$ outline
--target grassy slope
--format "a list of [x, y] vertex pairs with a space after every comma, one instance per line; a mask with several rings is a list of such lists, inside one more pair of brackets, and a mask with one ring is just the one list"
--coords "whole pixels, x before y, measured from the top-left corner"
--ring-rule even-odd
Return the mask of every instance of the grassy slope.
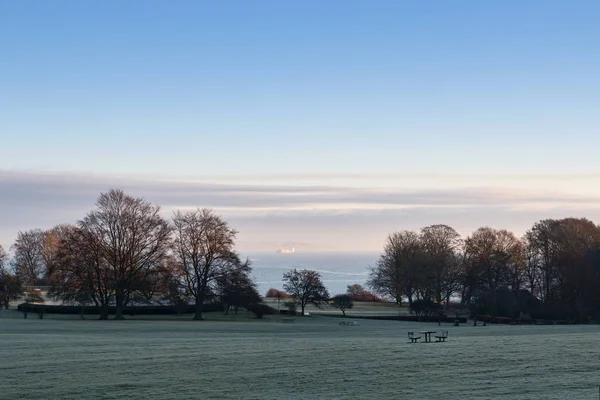
[[264, 320], [237, 318], [237, 324], [226, 321], [193, 322], [183, 317], [160, 321], [106, 321], [67, 319], [6, 318], [16, 314], [3, 312], [0, 317], [0, 397], [10, 399], [146, 399], [360, 399], [452, 399], [588, 399], [597, 397], [598, 371], [600, 367], [600, 326], [524, 326], [450, 327], [450, 340], [446, 343], [406, 344], [407, 330], [441, 329], [434, 325], [362, 320], [359, 326], [339, 326], [339, 320], [322, 317], [296, 318], [296, 324], [282, 324], [279, 317], [268, 317]]

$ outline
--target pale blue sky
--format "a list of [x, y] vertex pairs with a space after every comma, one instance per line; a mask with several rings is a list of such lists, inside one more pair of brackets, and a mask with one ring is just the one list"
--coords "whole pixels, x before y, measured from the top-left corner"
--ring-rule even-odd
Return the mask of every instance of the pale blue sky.
[[[596, 175], [580, 175], [600, 173], [600, 74], [600, 1], [396, 1], [88, 1], [0, 1], [0, 173], [0, 184], [14, 189], [15, 176], [27, 177], [20, 187], [31, 185], [42, 172], [55, 172], [68, 182], [72, 173], [103, 177], [106, 188], [117, 185], [116, 176], [155, 178], [170, 182], [183, 176], [201, 182], [272, 185], [282, 192], [285, 185], [308, 184], [367, 189], [445, 190], [486, 189], [494, 196], [524, 196], [519, 190], [538, 188], [548, 198], [558, 197], [553, 213], [561, 214], [565, 195], [587, 195], [588, 208], [576, 210], [595, 216]], [[223, 200], [183, 199], [176, 206], [208, 205], [234, 217], [242, 215], [257, 221], [248, 236], [269, 235], [259, 227], [308, 210], [355, 215], [364, 209], [373, 209], [379, 192], [335, 202], [318, 195], [298, 209], [286, 203], [256, 211], [256, 203], [232, 207]], [[400, 216], [391, 224], [374, 226], [369, 237], [352, 237], [341, 247], [356, 248], [356, 243], [380, 243], [390, 229], [407, 227]], [[270, 240], [310, 242], [311, 232], [295, 237], [300, 228], [283, 219]], [[492, 210], [490, 222], [460, 217], [464, 226], [510, 221], [510, 217]], [[3, 190], [8, 214], [24, 200]], [[4, 243], [19, 229], [27, 229], [34, 220], [4, 229]], [[424, 218], [411, 220], [410, 228], [426, 224], [435, 213], [421, 209]], [[531, 198], [528, 217], [514, 217], [514, 221], [534, 222]], [[458, 219], [456, 212], [449, 210], [435, 222]], [[313, 228], [334, 233], [338, 222]], [[35, 207], [51, 211], [55, 205], [43, 202]], [[399, 206], [388, 200], [380, 212]], [[561, 179], [561, 173], [578, 178]]]

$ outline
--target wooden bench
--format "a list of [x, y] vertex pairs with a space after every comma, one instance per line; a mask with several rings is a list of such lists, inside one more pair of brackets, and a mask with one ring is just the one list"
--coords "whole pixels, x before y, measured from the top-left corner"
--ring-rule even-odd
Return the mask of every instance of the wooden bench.
[[435, 337], [437, 342], [445, 342], [448, 336], [448, 330], [442, 330], [440, 335], [433, 336]]
[[415, 343], [422, 337], [420, 336], [414, 336], [414, 332], [408, 332], [408, 337], [411, 342], [411, 343]]

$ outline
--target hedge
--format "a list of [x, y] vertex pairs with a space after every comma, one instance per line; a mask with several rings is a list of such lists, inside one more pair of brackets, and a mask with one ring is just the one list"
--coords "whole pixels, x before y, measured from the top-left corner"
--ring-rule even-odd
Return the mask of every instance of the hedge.
[[[82, 314], [82, 306], [50, 305], [23, 303], [18, 305], [18, 311], [25, 312], [36, 313], [40, 311], [50, 314]], [[168, 306], [146, 305], [144, 306], [128, 306], [123, 309], [123, 314], [131, 316], [136, 315], [171, 315], [178, 314], [177, 309], [180, 306]], [[203, 312], [208, 312], [223, 311], [223, 305], [220, 303], [208, 303], [203, 305]], [[100, 311], [99, 307], [91, 306], [85, 306], [83, 309], [83, 314], [99, 315]], [[190, 305], [185, 309], [179, 309], [179, 314], [194, 313], [196, 308], [195, 305]], [[108, 309], [109, 315], [116, 313], [116, 307], [111, 305]]]
[[387, 316], [376, 316], [354, 315], [332, 315], [328, 314], [327, 316], [339, 318], [349, 318], [379, 320], [394, 320], [398, 321], [419, 322], [436, 322], [452, 323], [457, 320], [461, 323], [467, 323], [467, 318], [463, 317], [444, 317], [440, 318], [437, 316], [421, 316], [409, 315]]

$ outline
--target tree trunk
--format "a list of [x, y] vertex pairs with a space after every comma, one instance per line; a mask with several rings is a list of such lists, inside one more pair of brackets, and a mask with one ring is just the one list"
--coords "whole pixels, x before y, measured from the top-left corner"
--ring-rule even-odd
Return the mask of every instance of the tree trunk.
[[342, 310], [343, 316], [345, 316], [345, 310]]
[[306, 305], [303, 303], [301, 303], [301, 316], [303, 316], [306, 314], [304, 313], [305, 307]]
[[116, 303], [116, 311], [114, 319], [117, 320], [121, 320], [125, 319], [123, 315], [124, 299], [124, 294], [122, 289], [118, 288], [116, 292], [116, 297], [115, 295]]
[[123, 301], [124, 299], [123, 292], [117, 289], [117, 293], [115, 297], [116, 302], [115, 319], [126, 319], [123, 315]]
[[198, 295], [195, 299], [195, 313], [193, 319], [194, 320], [203, 320], [202, 311], [203, 313], [203, 296]]
[[108, 320], [109, 313], [108, 310], [108, 305], [102, 305], [100, 308], [100, 314], [99, 319], [102, 320]]

